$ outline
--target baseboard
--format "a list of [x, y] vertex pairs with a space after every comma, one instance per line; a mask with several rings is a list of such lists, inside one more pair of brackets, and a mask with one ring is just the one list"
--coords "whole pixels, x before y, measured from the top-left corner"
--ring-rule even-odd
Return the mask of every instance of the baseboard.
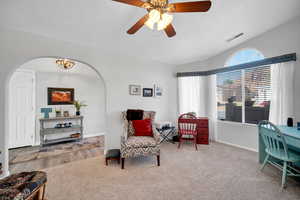
[[97, 133], [85, 134], [84, 133], [83, 138], [87, 138], [92, 137], [101, 136], [105, 135], [105, 132], [101, 132], [103, 133]]
[[220, 140], [216, 140], [216, 142], [224, 144], [235, 147], [243, 149], [254, 152], [256, 152], [257, 154], [258, 150], [251, 148], [246, 147], [235, 144], [234, 144]]
[[10, 172], [8, 171], [6, 172], [2, 172], [4, 173], [0, 175], [0, 179], [2, 179], [9, 176], [10, 174]]

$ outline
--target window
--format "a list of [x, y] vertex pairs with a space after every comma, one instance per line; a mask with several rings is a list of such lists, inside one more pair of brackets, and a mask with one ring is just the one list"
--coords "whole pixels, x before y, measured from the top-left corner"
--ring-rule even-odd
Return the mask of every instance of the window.
[[[253, 68], [222, 73], [217, 75], [217, 101], [218, 119], [227, 121], [251, 123], [256, 124], [262, 120], [268, 120], [269, 116], [269, 112], [271, 93], [270, 68], [269, 66], [264, 66]], [[229, 60], [226, 65], [230, 66], [253, 61], [259, 60], [264, 58], [262, 54], [255, 50], [250, 49], [248, 50], [244, 50], [237, 53], [231, 58]]]
[[241, 71], [239, 70], [240, 71], [235, 71], [223, 73], [217, 75], [217, 93], [218, 113], [218, 119], [225, 120], [229, 121], [242, 122], [242, 86]]

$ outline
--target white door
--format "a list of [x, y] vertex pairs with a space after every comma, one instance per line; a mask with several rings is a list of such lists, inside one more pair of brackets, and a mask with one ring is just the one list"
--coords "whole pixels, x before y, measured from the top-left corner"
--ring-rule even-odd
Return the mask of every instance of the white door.
[[12, 76], [10, 83], [9, 92], [9, 148], [15, 148], [25, 146], [29, 146], [34, 144], [35, 128], [35, 76], [34, 72], [25, 70], [17, 70]]

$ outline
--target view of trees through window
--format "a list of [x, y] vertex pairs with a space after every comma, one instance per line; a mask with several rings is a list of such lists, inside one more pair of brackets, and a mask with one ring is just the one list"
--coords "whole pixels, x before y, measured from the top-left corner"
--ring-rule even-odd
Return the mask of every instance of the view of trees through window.
[[[253, 68], [222, 73], [217, 75], [217, 91], [218, 113], [218, 119], [227, 121], [242, 122], [256, 124], [262, 120], [268, 120], [271, 94], [270, 67], [268, 66], [264, 66]], [[258, 51], [249, 49], [241, 51], [235, 54], [227, 63], [228, 66], [237, 65], [243, 63], [264, 59], [262, 54]]]

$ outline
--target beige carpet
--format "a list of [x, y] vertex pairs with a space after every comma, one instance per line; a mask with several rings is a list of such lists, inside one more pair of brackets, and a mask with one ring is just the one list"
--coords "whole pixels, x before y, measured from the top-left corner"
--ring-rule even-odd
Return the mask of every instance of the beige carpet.
[[264, 173], [260, 172], [256, 153], [216, 143], [214, 143], [209, 146], [199, 145], [199, 149], [196, 153], [193, 146], [188, 144], [183, 145], [183, 148], [178, 150], [175, 145], [169, 144], [163, 144], [161, 148], [162, 152], [161, 157], [161, 167], [156, 167], [156, 158], [140, 158], [127, 160], [125, 164], [125, 170], [121, 170], [119, 165], [115, 163], [105, 166], [103, 156], [73, 162], [47, 169], [48, 175], [47, 195], [47, 200], [140, 200], [234, 200], [293, 200], [300, 199], [300, 184], [294, 180], [288, 179], [288, 188], [282, 192], [280, 188], [278, 172], [271, 167], [266, 167]]

